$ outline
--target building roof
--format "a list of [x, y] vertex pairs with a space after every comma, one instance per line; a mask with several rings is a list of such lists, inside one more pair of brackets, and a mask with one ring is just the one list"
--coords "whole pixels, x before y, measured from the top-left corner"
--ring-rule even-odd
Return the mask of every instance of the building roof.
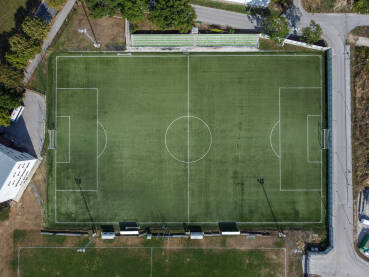
[[1, 163], [0, 170], [0, 190], [5, 181], [8, 177], [11, 170], [13, 169], [14, 165], [16, 162], [14, 159], [9, 156], [4, 152], [0, 150], [0, 165]]

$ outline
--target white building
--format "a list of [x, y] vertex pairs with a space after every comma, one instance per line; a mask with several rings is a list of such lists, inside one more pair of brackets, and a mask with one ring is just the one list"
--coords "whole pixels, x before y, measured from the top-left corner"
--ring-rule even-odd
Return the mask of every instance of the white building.
[[19, 201], [29, 181], [28, 179], [32, 177], [30, 174], [33, 168], [37, 161], [37, 159], [28, 154], [17, 151], [13, 149], [0, 144], [0, 203], [5, 201], [12, 200]]

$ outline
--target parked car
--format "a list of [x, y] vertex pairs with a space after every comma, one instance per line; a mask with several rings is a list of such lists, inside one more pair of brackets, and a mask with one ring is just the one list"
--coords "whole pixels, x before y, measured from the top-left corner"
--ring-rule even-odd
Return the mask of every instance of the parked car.
[[361, 242], [359, 246], [360, 251], [366, 255], [369, 255], [365, 253], [368, 252], [369, 252], [369, 235], [365, 235], [365, 236]]
[[360, 221], [362, 224], [369, 226], [369, 220], [367, 219], [361, 218]]

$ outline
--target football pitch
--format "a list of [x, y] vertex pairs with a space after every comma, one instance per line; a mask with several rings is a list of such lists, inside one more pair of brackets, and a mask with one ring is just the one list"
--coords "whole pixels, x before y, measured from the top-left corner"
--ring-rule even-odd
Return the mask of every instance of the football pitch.
[[323, 148], [323, 130], [326, 125], [325, 66], [324, 55], [311, 53], [277, 53], [259, 52], [231, 54], [139, 54], [123, 56], [112, 54], [61, 54], [54, 56], [50, 66], [54, 74], [53, 86], [49, 99], [49, 129], [55, 129], [55, 150], [49, 150], [49, 175], [48, 220], [50, 224], [116, 223], [122, 221], [136, 221], [142, 224], [216, 224], [220, 222], [236, 222], [240, 224], [271, 225], [277, 220], [280, 224], [296, 226], [325, 224], [326, 152]]
[[84, 253], [77, 252], [78, 247], [23, 247], [18, 249], [18, 277], [35, 276], [133, 276], [141, 277], [172, 276], [246, 276], [274, 276], [287, 277], [287, 268], [286, 261], [287, 257], [286, 248], [238, 249], [214, 247], [210, 248], [202, 248], [180, 247], [174, 248], [146, 247], [96, 247], [86, 248]]

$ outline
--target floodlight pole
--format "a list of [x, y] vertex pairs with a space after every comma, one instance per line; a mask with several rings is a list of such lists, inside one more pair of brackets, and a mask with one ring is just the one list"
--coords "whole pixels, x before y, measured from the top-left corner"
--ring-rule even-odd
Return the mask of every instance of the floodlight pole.
[[78, 32], [84, 34], [92, 41], [95, 48], [100, 48], [101, 45], [89, 34], [86, 28], [82, 29], [78, 29]]
[[84, 13], [89, 24], [90, 28], [92, 32], [93, 37], [91, 37], [88, 33], [86, 28], [78, 30], [80, 33], [84, 33], [93, 43], [95, 48], [100, 48], [100, 44], [97, 41], [97, 39], [93, 28], [88, 16], [84, 3], [84, 1], [81, 1], [81, 3]]

